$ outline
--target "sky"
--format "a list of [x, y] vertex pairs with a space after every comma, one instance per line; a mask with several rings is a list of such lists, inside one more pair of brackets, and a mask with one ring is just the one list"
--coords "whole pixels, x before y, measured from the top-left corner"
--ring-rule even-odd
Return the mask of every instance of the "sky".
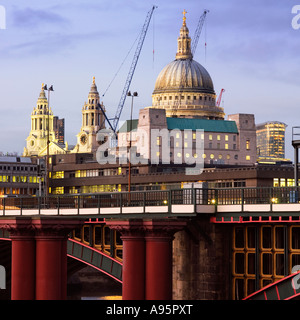
[[[151, 106], [151, 97], [157, 76], [163, 67], [175, 59], [177, 40], [182, 22], [182, 10], [186, 10], [187, 25], [193, 38], [198, 21], [204, 10], [209, 10], [194, 58], [207, 69], [213, 81], [216, 94], [225, 89], [221, 103], [226, 115], [236, 113], [253, 113], [257, 124], [267, 121], [281, 121], [287, 124], [286, 135], [286, 157], [293, 159], [292, 136], [292, 127], [300, 125], [300, 29], [292, 28], [292, 8], [297, 4], [296, 0], [128, 0], [62, 0], [42, 1], [0, 0], [0, 27], [5, 17], [6, 29], [0, 29], [0, 135], [0, 151], [22, 154], [30, 129], [30, 115], [35, 106], [43, 83], [53, 86], [55, 91], [51, 93], [50, 105], [55, 115], [65, 119], [65, 137], [69, 145], [76, 144], [76, 134], [80, 132], [82, 106], [87, 99], [94, 75], [99, 93], [106, 109], [108, 118], [114, 118], [137, 45], [135, 41], [140, 33], [147, 14], [154, 4], [158, 7], [154, 12], [129, 90], [138, 92], [138, 97], [134, 99], [134, 117], [138, 116], [139, 109]], [[119, 123], [129, 118], [131, 99], [126, 99]]]

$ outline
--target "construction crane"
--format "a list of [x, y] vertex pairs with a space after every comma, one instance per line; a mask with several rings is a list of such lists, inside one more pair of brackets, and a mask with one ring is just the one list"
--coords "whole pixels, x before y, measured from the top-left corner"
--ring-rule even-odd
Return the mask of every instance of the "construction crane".
[[[153, 11], [158, 7], [154, 5], [151, 9], [147, 14], [142, 30], [140, 34], [138, 43], [132, 63], [128, 74], [122, 94], [118, 105], [116, 113], [114, 118], [110, 119], [107, 118], [106, 114], [102, 108], [101, 106], [101, 109], [111, 129], [116, 133], [117, 128], [123, 108], [132, 79], [141, 51], [147, 32], [149, 25], [153, 12]], [[111, 124], [111, 120], [113, 121]]]
[[210, 11], [208, 10], [204, 10], [204, 13], [200, 16], [196, 30], [194, 36], [192, 40], [191, 49], [191, 50], [193, 57], [196, 50], [200, 36], [201, 32], [206, 16], [206, 14]]
[[225, 92], [225, 89], [221, 89], [217, 102], [216, 106], [217, 105], [218, 108], [220, 105], [223, 92]]

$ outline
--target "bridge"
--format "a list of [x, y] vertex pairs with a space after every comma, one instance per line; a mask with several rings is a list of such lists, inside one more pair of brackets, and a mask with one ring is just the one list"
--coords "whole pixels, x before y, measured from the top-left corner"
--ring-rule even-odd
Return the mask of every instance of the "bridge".
[[[9, 238], [12, 242], [12, 299], [66, 299], [66, 255], [79, 260], [107, 274], [123, 284], [123, 299], [171, 299], [171, 246], [174, 233], [185, 228], [189, 219], [201, 215], [206, 215], [212, 223], [223, 223], [296, 222], [300, 221], [300, 204], [298, 200], [299, 188], [288, 187], [286, 188], [253, 188], [207, 189], [187, 188], [172, 190], [102, 193], [98, 194], [49, 195], [48, 197], [4, 197], [0, 199], [0, 228], [2, 232], [1, 240]], [[124, 253], [121, 257], [107, 253], [93, 245], [68, 237], [71, 231], [95, 221], [106, 225], [115, 232], [120, 232], [123, 246], [118, 249]], [[43, 278], [43, 285], [34, 287], [36, 282], [42, 283]], [[158, 274], [165, 280], [159, 283]], [[150, 267], [145, 272], [145, 261]], [[125, 262], [126, 268], [122, 270]], [[32, 267], [36, 264], [36, 270]]]

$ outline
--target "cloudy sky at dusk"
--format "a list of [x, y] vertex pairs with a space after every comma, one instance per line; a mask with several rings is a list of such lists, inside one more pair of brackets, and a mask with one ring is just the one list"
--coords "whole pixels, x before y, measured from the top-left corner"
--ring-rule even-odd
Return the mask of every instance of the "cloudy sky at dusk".
[[[239, 113], [254, 113], [257, 124], [268, 120], [281, 121], [288, 125], [286, 136], [286, 157], [294, 157], [291, 145], [291, 127], [300, 125], [300, 29], [293, 30], [291, 23], [293, 17], [292, 8], [298, 2], [294, 0], [181, 0], [142, 0], [64, 0], [40, 1], [0, 0], [6, 12], [6, 30], [0, 30], [0, 137], [0, 151], [22, 153], [30, 128], [30, 115], [36, 104], [42, 83], [53, 85], [55, 91], [51, 96], [51, 106], [55, 115], [65, 119], [66, 140], [73, 145], [81, 126], [81, 109], [87, 97], [92, 81], [92, 76], [96, 76], [96, 83], [109, 117], [113, 117], [120, 99], [136, 46], [133, 45], [140, 32], [147, 14], [154, 2], [158, 7], [152, 19], [130, 89], [138, 92], [139, 96], [134, 103], [136, 117], [139, 109], [151, 105], [151, 97], [156, 78], [163, 67], [176, 58], [177, 40], [182, 22], [182, 12], [184, 8], [187, 12], [187, 25], [192, 37], [204, 8], [210, 10], [202, 32], [194, 59], [203, 65], [211, 75], [217, 96], [222, 88], [226, 89], [222, 104], [226, 114]], [[128, 118], [131, 100], [126, 100], [121, 120]], [[132, 46], [132, 50], [110, 87], [108, 87]]]

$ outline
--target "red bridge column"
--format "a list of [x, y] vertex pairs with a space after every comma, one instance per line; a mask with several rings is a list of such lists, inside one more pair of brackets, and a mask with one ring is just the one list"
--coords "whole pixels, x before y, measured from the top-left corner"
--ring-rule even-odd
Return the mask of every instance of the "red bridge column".
[[124, 300], [132, 300], [136, 299], [143, 300], [168, 300], [172, 299], [172, 242], [174, 233], [183, 229], [186, 225], [186, 221], [182, 221], [167, 219], [169, 220], [149, 220], [145, 221], [141, 220], [127, 221], [106, 221], [107, 226], [120, 232], [122, 236], [123, 244], [123, 279], [122, 296]]
[[70, 231], [82, 224], [80, 221], [71, 221], [65, 220], [61, 219], [40, 219], [33, 222], [36, 228], [36, 300], [66, 300], [67, 270], [67, 236]]
[[12, 241], [12, 254], [11, 277], [11, 300], [35, 300], [35, 248], [34, 231], [31, 226], [31, 219], [12, 219], [10, 220], [1, 220], [0, 226], [10, 232], [10, 238]]
[[115, 229], [121, 233], [121, 238], [123, 242], [123, 256], [122, 279], [123, 284], [122, 287], [122, 300], [145, 300], [145, 241], [143, 231], [143, 221], [107, 221], [106, 223], [111, 229]]
[[144, 226], [146, 230], [146, 290], [146, 300], [172, 300], [172, 243], [175, 233], [183, 229], [186, 224], [185, 222], [179, 221], [166, 220], [164, 221], [145, 221]]

